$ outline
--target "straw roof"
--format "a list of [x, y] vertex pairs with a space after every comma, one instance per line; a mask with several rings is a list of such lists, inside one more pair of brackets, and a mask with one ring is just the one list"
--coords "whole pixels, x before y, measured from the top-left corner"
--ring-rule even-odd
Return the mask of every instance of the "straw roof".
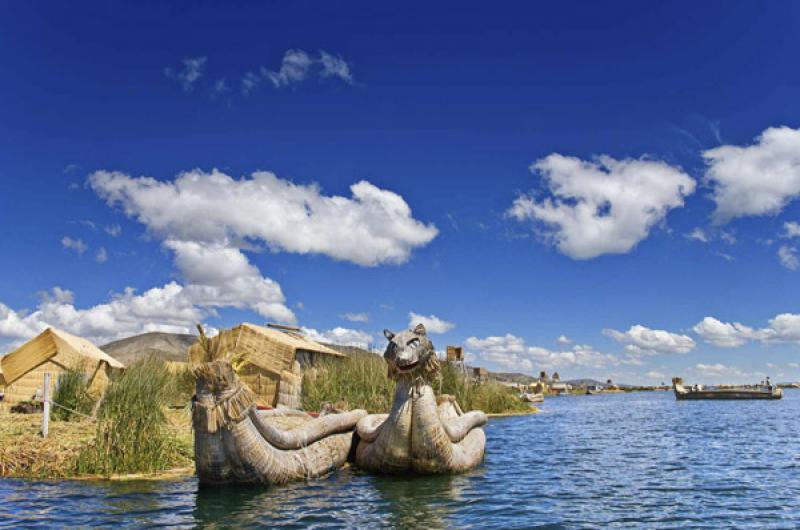
[[55, 328], [48, 328], [36, 337], [30, 340], [12, 352], [0, 358], [0, 371], [3, 375], [6, 384], [10, 384], [31, 370], [60, 354], [65, 358], [83, 359], [93, 361], [95, 365], [104, 362], [113, 368], [124, 368], [124, 365], [101, 350], [89, 341]]
[[317, 342], [303, 336], [302, 334], [289, 331], [260, 326], [244, 322], [241, 326], [249, 328], [265, 336], [288, 345], [294, 349], [295, 353], [298, 351], [306, 351], [331, 355], [338, 357], [345, 357], [347, 356]]
[[291, 371], [297, 352], [309, 352], [339, 357], [347, 356], [330, 348], [293, 332], [264, 327], [248, 323], [243, 323], [231, 329], [224, 330], [209, 340], [210, 352], [206, 353], [199, 341], [188, 350], [190, 362], [195, 364], [211, 360], [240, 358], [279, 377], [283, 371]]

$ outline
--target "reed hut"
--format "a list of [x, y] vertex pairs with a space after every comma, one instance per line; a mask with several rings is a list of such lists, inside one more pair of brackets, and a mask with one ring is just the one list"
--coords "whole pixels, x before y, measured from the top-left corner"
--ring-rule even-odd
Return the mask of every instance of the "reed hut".
[[345, 355], [303, 336], [296, 327], [265, 327], [243, 322], [234, 328], [222, 331], [216, 336], [206, 340], [205, 346], [202, 339], [188, 349], [190, 365], [223, 359], [231, 362], [239, 378], [255, 395], [257, 404], [275, 407], [280, 405], [292, 408], [300, 408], [303, 370], [315, 366], [320, 358], [343, 358]]
[[2, 370], [2, 357], [0, 357], [0, 400], [4, 400], [5, 386], [6, 386], [5, 381]]
[[476, 381], [481, 382], [488, 380], [488, 369], [481, 367], [474, 367], [473, 370], [473, 376]]
[[98, 397], [106, 389], [112, 369], [123, 369], [124, 365], [104, 352], [87, 340], [54, 328], [48, 328], [40, 334], [0, 359], [0, 364], [5, 386], [4, 401], [13, 402], [29, 400], [43, 393], [43, 375], [48, 371], [51, 375], [51, 393], [55, 388], [59, 374], [71, 368], [82, 367], [86, 374], [90, 393]]

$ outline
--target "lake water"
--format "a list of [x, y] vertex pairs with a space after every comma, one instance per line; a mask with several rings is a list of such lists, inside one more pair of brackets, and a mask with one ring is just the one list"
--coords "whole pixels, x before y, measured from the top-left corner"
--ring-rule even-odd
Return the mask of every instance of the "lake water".
[[782, 401], [723, 402], [719, 401], [678, 402], [667, 392], [571, 397], [548, 399], [539, 415], [492, 420], [487, 427], [488, 449], [484, 465], [462, 476], [397, 478], [372, 476], [348, 468], [319, 481], [276, 488], [215, 488], [198, 490], [195, 479], [161, 482], [101, 483], [0, 480], [0, 527], [96, 526], [122, 528], [147, 526], [225, 528], [288, 527], [539, 528], [800, 528], [800, 390], [788, 390]]

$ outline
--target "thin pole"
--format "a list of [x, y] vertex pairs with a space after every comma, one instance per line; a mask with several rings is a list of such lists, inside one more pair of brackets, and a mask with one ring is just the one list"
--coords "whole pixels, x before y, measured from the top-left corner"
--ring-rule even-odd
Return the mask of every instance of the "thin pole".
[[44, 403], [42, 425], [42, 436], [46, 438], [49, 432], [50, 406], [50, 373], [46, 372], [44, 375], [44, 390], [43, 395]]

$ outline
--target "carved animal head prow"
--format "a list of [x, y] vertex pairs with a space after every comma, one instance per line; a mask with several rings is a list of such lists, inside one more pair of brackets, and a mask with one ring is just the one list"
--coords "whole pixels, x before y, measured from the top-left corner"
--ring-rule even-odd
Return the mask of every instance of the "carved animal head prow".
[[418, 324], [415, 328], [396, 333], [384, 329], [384, 335], [389, 341], [383, 357], [388, 365], [388, 373], [390, 378], [397, 379], [402, 376], [411, 375], [419, 375], [426, 379], [433, 377], [440, 370], [434, 347], [428, 336], [423, 324]]

